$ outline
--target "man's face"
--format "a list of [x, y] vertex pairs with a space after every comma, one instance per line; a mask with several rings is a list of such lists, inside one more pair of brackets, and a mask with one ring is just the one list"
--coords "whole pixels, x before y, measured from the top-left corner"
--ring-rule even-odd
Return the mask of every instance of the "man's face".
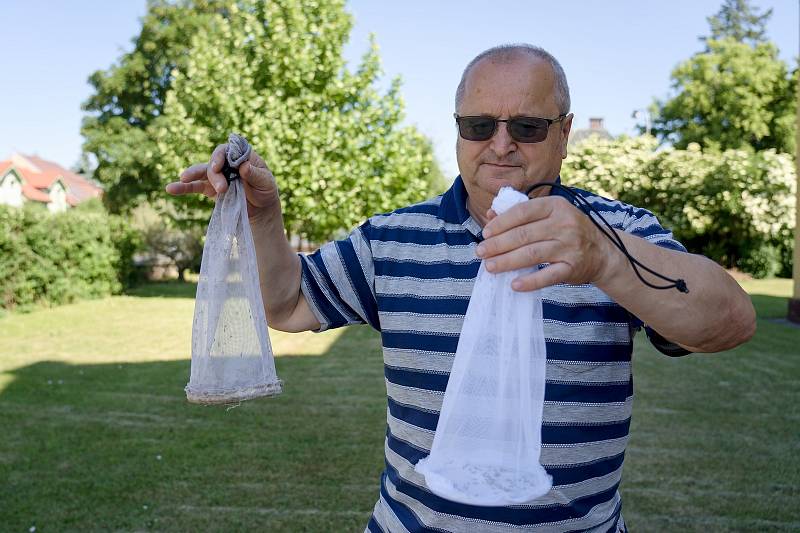
[[[550, 126], [547, 138], [540, 143], [520, 143], [509, 136], [505, 123], [499, 123], [494, 136], [487, 141], [468, 141], [459, 136], [457, 140], [457, 158], [459, 169], [470, 199], [471, 208], [487, 209], [501, 187], [509, 185], [522, 192], [536, 183], [555, 180], [560, 170], [561, 161], [566, 155], [566, 146], [572, 119], [571, 113], [567, 118]], [[461, 116], [489, 116], [500, 119], [525, 116], [553, 119], [559, 115], [554, 89], [554, 74], [549, 64], [542, 60], [522, 55], [507, 63], [496, 63], [485, 59], [476, 64], [468, 75], [463, 98], [457, 113]], [[536, 192], [547, 194], [547, 187]]]

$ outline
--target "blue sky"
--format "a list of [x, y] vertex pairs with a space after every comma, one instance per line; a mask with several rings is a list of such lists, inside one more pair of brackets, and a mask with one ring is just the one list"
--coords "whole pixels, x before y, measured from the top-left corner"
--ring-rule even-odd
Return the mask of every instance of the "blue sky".
[[[559, 2], [532, 0], [453, 1], [413, 0], [397, 1], [353, 0], [347, 5], [356, 22], [344, 55], [353, 66], [368, 46], [368, 35], [375, 32], [386, 76], [383, 83], [397, 75], [402, 76], [407, 123], [415, 124], [434, 141], [437, 156], [446, 174], [457, 173], [454, 154], [453, 93], [465, 64], [480, 51], [504, 42], [529, 42], [546, 48], [560, 60], [569, 79], [576, 128], [587, 127], [589, 117], [602, 117], [612, 134], [634, 133], [633, 109], [647, 107], [654, 98], [668, 96], [670, 70], [702, 47], [697, 37], [708, 33], [706, 17], [716, 12], [723, 0], [563, 0]], [[14, 151], [34, 153], [69, 167], [78, 160], [81, 149], [80, 123], [83, 113], [79, 108], [92, 89], [85, 80], [94, 70], [108, 68], [123, 52], [131, 49], [131, 40], [138, 32], [147, 5], [144, 0], [99, 1], [3, 0], [0, 5], [4, 44], [0, 48], [0, 97], [0, 159]], [[774, 8], [767, 35], [778, 45], [782, 58], [793, 65], [798, 52], [798, 0], [758, 0], [753, 3], [761, 9]]]

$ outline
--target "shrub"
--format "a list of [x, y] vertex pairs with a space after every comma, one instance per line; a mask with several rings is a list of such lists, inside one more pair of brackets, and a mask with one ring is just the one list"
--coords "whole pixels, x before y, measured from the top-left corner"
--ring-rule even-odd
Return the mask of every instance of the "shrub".
[[175, 221], [176, 216], [174, 207], [171, 202], [165, 201], [152, 203], [142, 203], [132, 211], [132, 225], [140, 234], [142, 238], [142, 244], [141, 248], [143, 264], [152, 268], [165, 260], [176, 267], [179, 280], [184, 281], [184, 274], [187, 269], [195, 272], [199, 272], [202, 256], [205, 231], [205, 226], [193, 225], [180, 226]]
[[651, 137], [623, 138], [612, 141], [590, 139], [574, 148], [562, 171], [565, 183], [587, 189], [653, 211], [660, 219], [690, 251], [704, 254], [728, 268], [736, 267], [756, 277], [775, 275], [791, 276], [796, 180], [793, 162], [790, 156], [770, 150], [759, 152], [732, 150], [721, 152], [704, 152], [694, 143], [687, 150], [667, 149], [656, 150], [656, 141]]
[[131, 282], [131, 263], [133, 253], [139, 245], [140, 237], [122, 217], [110, 216], [101, 210], [75, 208], [59, 214], [51, 214], [39, 205], [27, 205], [22, 208], [0, 206], [0, 307], [24, 309], [36, 304], [56, 305], [70, 302], [77, 299], [99, 297], [119, 292]]

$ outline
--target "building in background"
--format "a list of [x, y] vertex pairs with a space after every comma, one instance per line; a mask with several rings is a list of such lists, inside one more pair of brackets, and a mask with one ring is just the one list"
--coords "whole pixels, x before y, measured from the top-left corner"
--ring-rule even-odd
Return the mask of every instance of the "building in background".
[[102, 189], [87, 179], [59, 165], [36, 156], [28, 156], [14, 153], [9, 159], [0, 161], [0, 204], [20, 207], [27, 202], [37, 202], [45, 205], [50, 212], [60, 212], [93, 198], [99, 198], [102, 194]]
[[568, 146], [575, 146], [588, 139], [593, 137], [610, 140], [614, 138], [605, 128], [603, 123], [605, 119], [598, 117], [593, 117], [589, 119], [589, 129], [582, 129], [572, 130], [568, 142]]

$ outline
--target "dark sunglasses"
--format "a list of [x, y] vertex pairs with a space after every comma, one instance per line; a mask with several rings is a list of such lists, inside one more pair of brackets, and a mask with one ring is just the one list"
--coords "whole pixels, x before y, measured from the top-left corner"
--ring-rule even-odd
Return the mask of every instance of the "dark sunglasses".
[[498, 119], [487, 116], [461, 116], [454, 114], [458, 127], [460, 136], [466, 140], [473, 141], [485, 141], [491, 139], [497, 131], [498, 123], [505, 121], [509, 135], [516, 141], [523, 143], [536, 143], [544, 141], [547, 137], [550, 125], [563, 120], [567, 115], [563, 114], [554, 119], [550, 119], [535, 117], [515, 117], [508, 119]]

